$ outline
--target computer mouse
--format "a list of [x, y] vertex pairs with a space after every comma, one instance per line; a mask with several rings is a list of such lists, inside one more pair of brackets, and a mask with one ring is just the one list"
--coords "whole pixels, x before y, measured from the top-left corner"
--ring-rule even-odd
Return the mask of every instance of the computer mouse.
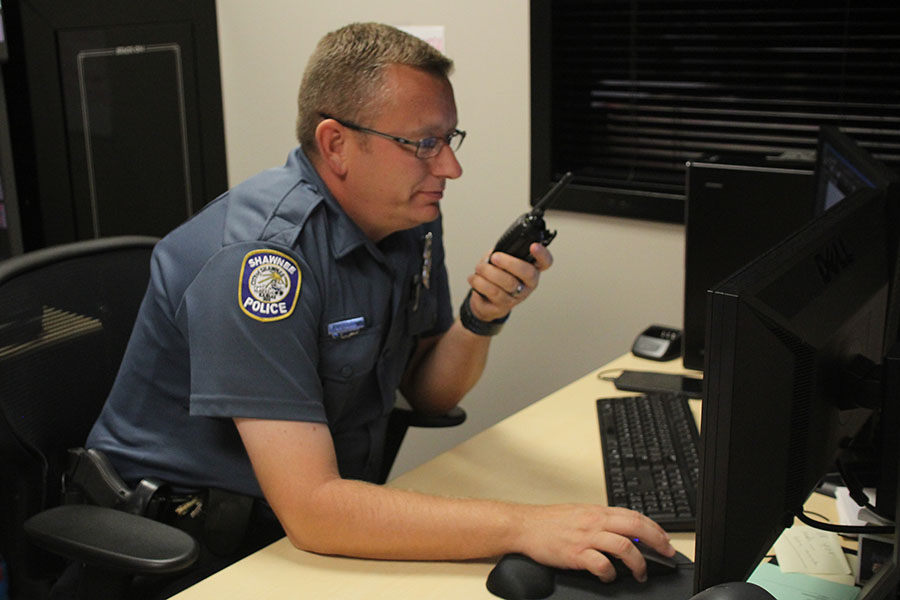
[[[666, 557], [640, 541], [641, 540], [632, 540], [634, 545], [640, 552], [644, 558], [647, 566], [647, 571], [648, 577], [670, 574], [676, 572], [678, 568], [678, 560], [674, 557]], [[607, 555], [615, 568], [618, 576], [624, 573], [631, 573], [630, 569], [618, 558]]]
[[[536, 600], [550, 597], [555, 591], [557, 574], [570, 582], [574, 579], [593, 585], [607, 586], [615, 584], [606, 584], [587, 571], [574, 571], [557, 569], [543, 565], [522, 554], [506, 554], [491, 571], [487, 580], [487, 589], [495, 595], [506, 600]], [[644, 557], [647, 564], [648, 578], [652, 580], [678, 571], [679, 561], [685, 564], [690, 564], [689, 560], [682, 555], [670, 558], [659, 553], [635, 539], [635, 545]], [[620, 559], [607, 555], [616, 570], [618, 580], [629, 581], [628, 586], [635, 583], [630, 570]]]
[[555, 569], [541, 564], [522, 554], [508, 554], [503, 557], [492, 570], [488, 577], [486, 585], [488, 590], [495, 595], [506, 600], [536, 600], [549, 597], [555, 590]]
[[702, 591], [693, 596], [690, 600], [775, 600], [775, 598], [760, 586], [747, 582], [731, 582], [717, 585]]

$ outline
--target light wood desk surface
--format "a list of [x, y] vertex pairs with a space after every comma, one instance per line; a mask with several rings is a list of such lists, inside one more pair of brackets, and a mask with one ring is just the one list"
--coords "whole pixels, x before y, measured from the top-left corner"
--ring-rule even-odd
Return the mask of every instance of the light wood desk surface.
[[[629, 394], [598, 378], [599, 373], [621, 369], [675, 372], [684, 372], [680, 360], [660, 362], [639, 359], [628, 354], [581, 378], [426, 463], [390, 481], [389, 486], [445, 496], [489, 498], [527, 503], [581, 502], [607, 504], [595, 402], [596, 398]], [[173, 597], [179, 600], [264, 598], [268, 600], [307, 598], [372, 598], [496, 599], [485, 587], [485, 581], [497, 559], [457, 562], [380, 561], [321, 556], [295, 549], [284, 538]], [[681, 552], [693, 558], [694, 533], [672, 533], [673, 544]], [[700, 401], [691, 401], [695, 416], [699, 423]]]

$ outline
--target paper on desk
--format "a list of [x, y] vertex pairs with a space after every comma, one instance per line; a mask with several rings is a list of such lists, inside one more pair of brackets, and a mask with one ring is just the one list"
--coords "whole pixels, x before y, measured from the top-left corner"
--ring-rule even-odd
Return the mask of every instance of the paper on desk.
[[[848, 488], [844, 487], [836, 487], [835, 494], [838, 516], [838, 522], [850, 525], [866, 525], [865, 521], [859, 518], [861, 507], [850, 496]], [[870, 503], [875, 504], [876, 500], [876, 493], [874, 489], [867, 487], [864, 491]]]
[[776, 565], [766, 562], [760, 564], [747, 581], [762, 587], [778, 600], [856, 600], [860, 589], [852, 585], [840, 584], [813, 576], [800, 573], [785, 573]]
[[815, 575], [852, 575], [851, 569], [843, 553], [837, 533], [823, 531], [800, 525], [796, 525], [785, 530], [779, 538], [774, 547], [778, 562], [782, 571], [788, 573], [803, 573]]

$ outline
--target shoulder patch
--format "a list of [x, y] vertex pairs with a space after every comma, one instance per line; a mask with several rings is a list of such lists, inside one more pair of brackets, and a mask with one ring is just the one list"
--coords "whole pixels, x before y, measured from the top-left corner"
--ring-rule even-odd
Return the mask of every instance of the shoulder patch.
[[239, 284], [239, 305], [242, 311], [251, 318], [265, 322], [274, 321], [286, 318], [292, 314], [298, 299], [301, 282], [301, 274], [297, 261], [282, 252], [266, 249], [260, 249], [247, 253], [242, 262]]

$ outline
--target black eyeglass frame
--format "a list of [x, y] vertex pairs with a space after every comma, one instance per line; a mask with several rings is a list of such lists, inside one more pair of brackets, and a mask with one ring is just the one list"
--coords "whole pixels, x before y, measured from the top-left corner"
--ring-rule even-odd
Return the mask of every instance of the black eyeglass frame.
[[[466, 135], [465, 131], [456, 129], [445, 137], [432, 136], [416, 141], [382, 132], [356, 124], [352, 122], [340, 119], [325, 113], [319, 113], [323, 119], [332, 119], [348, 129], [379, 136], [399, 143], [415, 147], [415, 157], [422, 159], [431, 158], [438, 155], [445, 144], [455, 153], [461, 146]], [[458, 138], [459, 142], [453, 143]]]

